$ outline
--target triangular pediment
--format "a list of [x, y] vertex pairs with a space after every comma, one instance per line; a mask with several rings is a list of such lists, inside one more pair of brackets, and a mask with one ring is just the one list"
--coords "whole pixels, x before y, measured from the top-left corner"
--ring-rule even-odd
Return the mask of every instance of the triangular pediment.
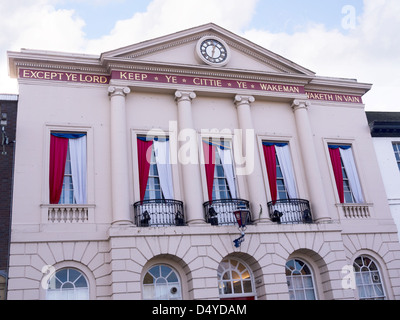
[[[315, 73], [299, 65], [245, 39], [235, 34], [212, 23], [168, 35], [111, 51], [102, 54], [100, 59], [105, 60], [119, 61], [126, 63], [130, 61], [134, 62], [153, 63], [159, 65], [175, 65], [195, 67], [208, 67], [222, 71], [223, 69], [236, 70], [244, 70], [247, 72], [288, 74], [314, 76]], [[200, 59], [196, 52], [199, 40], [205, 37], [216, 38], [225, 42], [228, 48], [229, 62], [222, 66], [216, 65], [210, 65]]]

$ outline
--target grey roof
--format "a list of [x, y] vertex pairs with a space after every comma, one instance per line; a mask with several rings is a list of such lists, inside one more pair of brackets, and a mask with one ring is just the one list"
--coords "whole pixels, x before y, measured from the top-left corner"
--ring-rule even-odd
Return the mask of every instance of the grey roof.
[[400, 137], [400, 112], [366, 112], [366, 114], [372, 137]]

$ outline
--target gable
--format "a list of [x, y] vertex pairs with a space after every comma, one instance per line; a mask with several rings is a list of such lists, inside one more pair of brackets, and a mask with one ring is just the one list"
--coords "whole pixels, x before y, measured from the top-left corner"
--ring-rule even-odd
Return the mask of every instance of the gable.
[[[116, 61], [126, 62], [130, 61], [147, 62], [159, 64], [182, 65], [198, 67], [209, 67], [221, 70], [226, 69], [241, 70], [259, 72], [306, 75], [315, 75], [315, 73], [292, 62], [276, 54], [213, 24], [209, 24], [202, 26], [144, 42], [104, 53], [101, 58]], [[196, 52], [198, 41], [206, 36], [212, 38], [220, 39], [226, 43], [228, 52], [230, 56], [229, 62], [223, 66], [214, 65], [210, 66], [199, 58]]]

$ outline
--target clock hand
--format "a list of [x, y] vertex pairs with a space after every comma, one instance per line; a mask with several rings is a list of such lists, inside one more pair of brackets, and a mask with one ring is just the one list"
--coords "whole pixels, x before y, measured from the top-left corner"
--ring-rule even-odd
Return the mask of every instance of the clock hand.
[[216, 47], [217, 46], [213, 45], [212, 56], [213, 59], [214, 57], [214, 55]]

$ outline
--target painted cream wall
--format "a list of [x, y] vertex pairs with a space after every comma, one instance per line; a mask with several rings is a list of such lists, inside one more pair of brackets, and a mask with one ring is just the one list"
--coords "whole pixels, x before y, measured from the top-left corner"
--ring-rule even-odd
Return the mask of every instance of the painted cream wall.
[[39, 86], [21, 82], [20, 86], [21, 104], [21, 111], [18, 117], [17, 147], [19, 151], [16, 157], [17, 170], [15, 176], [13, 227], [26, 230], [39, 231], [41, 220], [41, 205], [49, 204], [48, 193], [48, 179], [50, 136], [50, 130], [88, 131], [88, 203], [96, 205], [95, 221], [98, 225], [111, 223], [111, 215], [109, 191], [110, 182], [109, 135], [109, 103], [107, 93], [107, 87], [91, 87], [63, 86], [59, 84]]

